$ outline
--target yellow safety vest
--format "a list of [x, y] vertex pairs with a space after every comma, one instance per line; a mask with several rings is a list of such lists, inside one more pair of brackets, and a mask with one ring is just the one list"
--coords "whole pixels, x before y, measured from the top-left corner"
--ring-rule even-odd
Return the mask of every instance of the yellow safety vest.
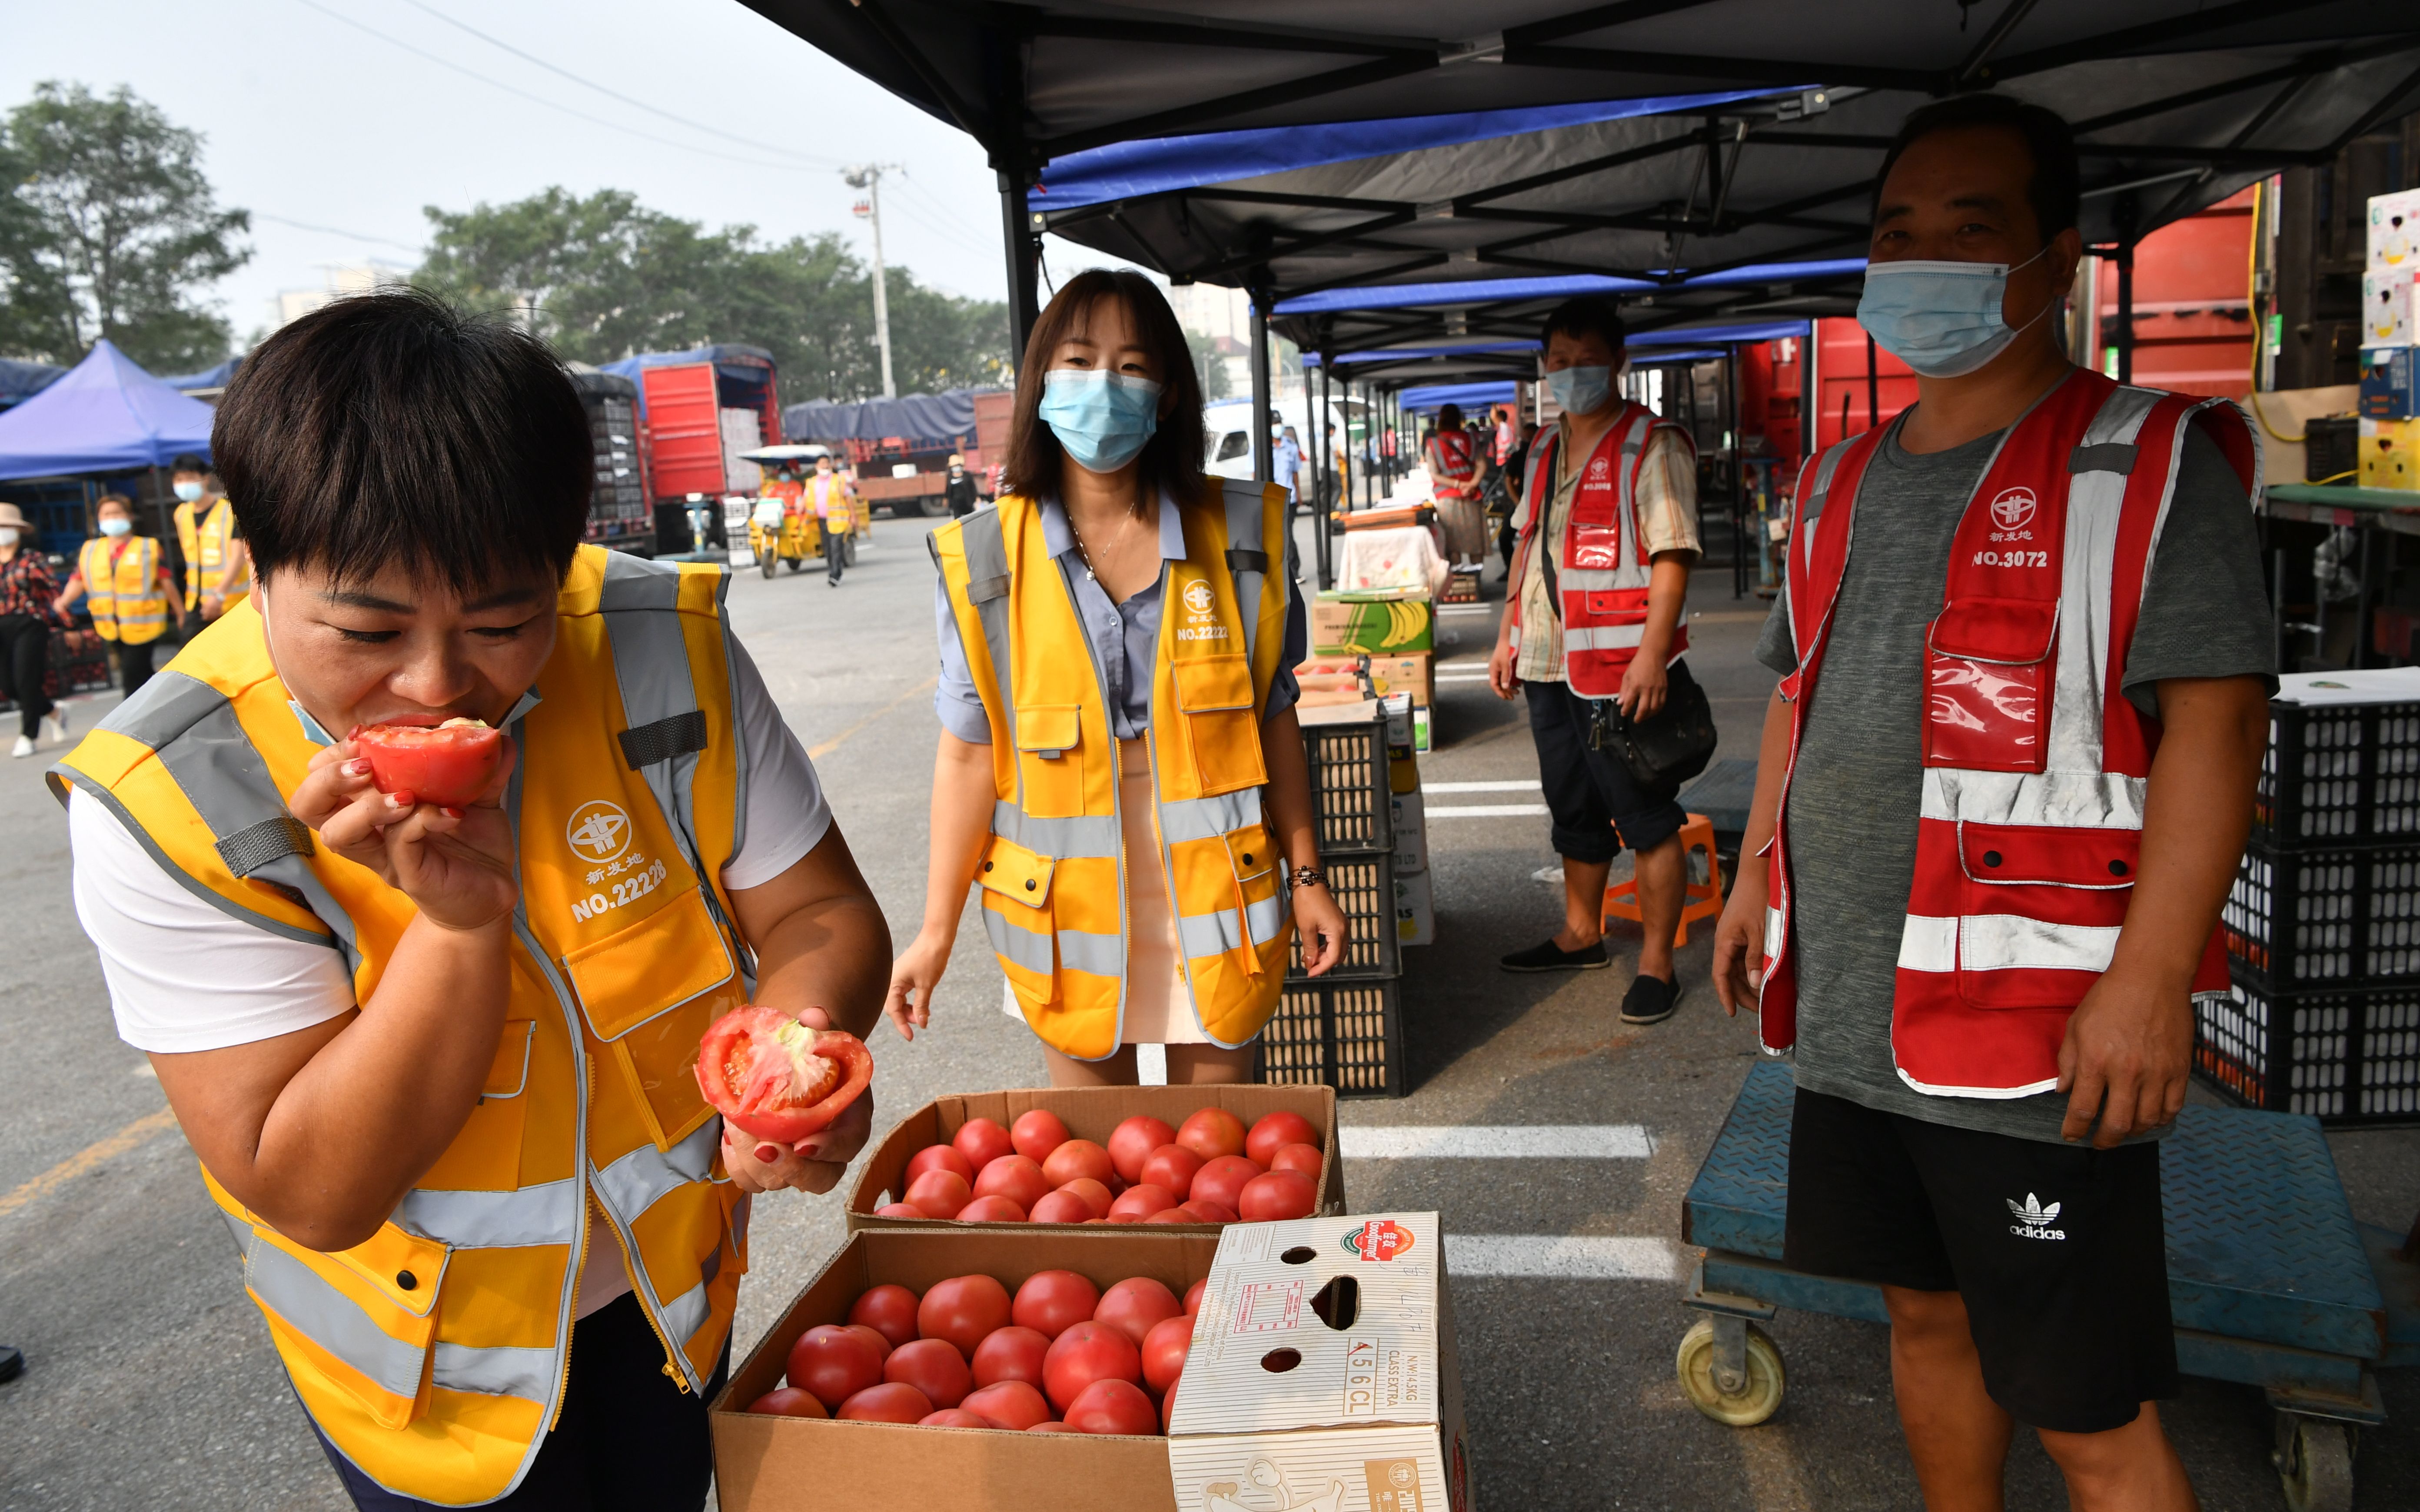
[[105, 536], [88, 539], [81, 549], [78, 567], [95, 630], [103, 639], [132, 645], [153, 641], [165, 631], [166, 600], [159, 586], [159, 543], [150, 537], [131, 535], [115, 540]]
[[[736, 936], [719, 874], [736, 848], [744, 805], [718, 566], [658, 563], [583, 546], [559, 596], [558, 641], [544, 671], [508, 721], [521, 756], [509, 799], [522, 872], [509, 1007], [482, 1099], [458, 1135], [372, 1239], [343, 1253], [318, 1253], [287, 1238], [203, 1173], [242, 1251], [245, 1280], [299, 1396], [323, 1433], [369, 1477], [395, 1494], [454, 1506], [489, 1503], [518, 1487], [562, 1407], [578, 1281], [589, 1243], [616, 1242], [677, 1382], [702, 1391], [724, 1351], [744, 1260], [747, 1203], [719, 1166], [720, 1128], [690, 1069], [706, 1026], [746, 997], [753, 964]], [[54, 788], [108, 805], [193, 891], [258, 928], [338, 950], [365, 1002], [416, 908], [368, 870], [322, 850], [285, 807], [316, 747], [271, 663], [257, 613], [248, 606], [222, 617], [52, 771]], [[611, 1220], [610, 1232], [589, 1223], [593, 1201]]]
[[977, 873], [986, 933], [1030, 1026], [1047, 1043], [1071, 1058], [1103, 1059], [1122, 1042], [1126, 961], [1125, 866], [1161, 865], [1176, 919], [1180, 958], [1197, 1022], [1213, 1041], [1230, 1048], [1251, 1041], [1273, 1014], [1282, 987], [1293, 927], [1280, 856], [1263, 815], [1261, 721], [1281, 649], [1289, 587], [1281, 565], [1274, 573], [1264, 543], [1282, 540], [1286, 495], [1280, 487], [1231, 482], [1181, 510], [1187, 554], [1165, 565], [1147, 743], [1154, 775], [1159, 855], [1148, 859], [1125, 856], [1118, 804], [1119, 753], [1093, 647], [1063, 573], [1046, 546], [1038, 504], [1016, 496], [936, 530], [928, 539], [950, 596], [963, 649], [989, 721], [997, 805]]
[[803, 496], [825, 531], [845, 536], [853, 531], [853, 501], [845, 479], [836, 473], [813, 475], [801, 485]]
[[[232, 548], [234, 518], [230, 501], [223, 496], [212, 502], [209, 515], [197, 523], [193, 502], [180, 502], [173, 516], [185, 563], [185, 607], [189, 612], [196, 609], [206, 587], [214, 593]], [[224, 591], [222, 612], [231, 609], [248, 594], [249, 575], [248, 568]]]

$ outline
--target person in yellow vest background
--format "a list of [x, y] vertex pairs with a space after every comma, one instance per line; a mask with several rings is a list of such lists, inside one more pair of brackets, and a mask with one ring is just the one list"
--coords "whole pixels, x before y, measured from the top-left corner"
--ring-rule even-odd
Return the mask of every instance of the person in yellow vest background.
[[152, 677], [154, 651], [172, 614], [181, 630], [186, 612], [156, 538], [134, 534], [133, 502], [122, 495], [106, 494], [95, 505], [95, 518], [101, 534], [86, 541], [79, 553], [77, 567], [54, 602], [54, 610], [63, 619], [79, 597], [85, 598], [97, 635], [116, 646], [123, 695], [131, 698]]
[[181, 549], [185, 578], [183, 608], [206, 625], [232, 607], [247, 592], [251, 575], [250, 556], [241, 537], [239, 517], [226, 496], [219, 476], [197, 455], [183, 454], [172, 462], [171, 486], [179, 501], [173, 517]]
[[[239, 503], [260, 581], [52, 770], [68, 812], [77, 913], [98, 949], [121, 1038], [147, 1053], [242, 1256], [241, 1279], [332, 1465], [358, 1507], [699, 1508], [711, 1479], [706, 1405], [724, 1378], [752, 1195], [779, 1187], [828, 1192], [870, 1129], [870, 1096], [793, 1149], [728, 1135], [691, 1072], [706, 1026], [746, 1000], [857, 1034], [876, 1021], [890, 958], [888, 932], [805, 757], [724, 618], [722, 567], [651, 563], [582, 545], [594, 458], [582, 407], [558, 359], [534, 335], [401, 289], [336, 301], [285, 327], [255, 350], [218, 408], [212, 449]], [[465, 719], [503, 728], [503, 759], [477, 800], [446, 808], [376, 789], [355, 728]]]
[[802, 507], [812, 509], [819, 523], [828, 569], [828, 586], [837, 586], [842, 579], [849, 537], [857, 532], [859, 504], [853, 482], [847, 472], [837, 470], [831, 455], [816, 456], [814, 472], [802, 482]]
[[1039, 317], [1021, 365], [1000, 503], [933, 532], [941, 661], [928, 888], [923, 926], [893, 968], [885, 1009], [906, 1037], [926, 1025], [971, 883], [1014, 1008], [1042, 1041], [1052, 1085], [1134, 1084], [1137, 1043], [1164, 1044], [1171, 1084], [1248, 1081], [1254, 1041], [1276, 1010], [1296, 929], [1307, 970], [1320, 976], [1341, 957], [1346, 924], [1321, 874], [1292, 667], [1304, 656], [1304, 610], [1284, 568], [1285, 489], [1204, 477], [1202, 399], [1184, 335], [1161, 293], [1140, 274], [1094, 270], [1068, 281]]

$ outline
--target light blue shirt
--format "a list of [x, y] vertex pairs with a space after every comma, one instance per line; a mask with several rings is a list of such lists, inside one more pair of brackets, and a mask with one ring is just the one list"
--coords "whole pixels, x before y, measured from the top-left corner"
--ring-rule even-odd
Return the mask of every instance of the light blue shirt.
[[1292, 492], [1296, 490], [1296, 481], [1303, 465], [1303, 455], [1298, 445], [1292, 439], [1281, 439], [1277, 445], [1273, 457], [1273, 472], [1275, 481]]
[[[1138, 738], [1149, 728], [1154, 663], [1161, 621], [1165, 563], [1186, 559], [1181, 515], [1173, 497], [1161, 494], [1158, 529], [1162, 573], [1151, 585], [1117, 605], [1085, 567], [1063, 505], [1051, 498], [1038, 503], [1045, 546], [1060, 568], [1107, 684], [1109, 717], [1117, 739]], [[989, 744], [991, 729], [964, 653], [945, 581], [937, 576], [935, 600], [941, 665], [934, 709], [943, 727], [970, 744]], [[1296, 703], [1300, 693], [1293, 670], [1307, 655], [1307, 623], [1299, 593], [1289, 580], [1285, 625], [1279, 668], [1268, 693], [1264, 720]]]

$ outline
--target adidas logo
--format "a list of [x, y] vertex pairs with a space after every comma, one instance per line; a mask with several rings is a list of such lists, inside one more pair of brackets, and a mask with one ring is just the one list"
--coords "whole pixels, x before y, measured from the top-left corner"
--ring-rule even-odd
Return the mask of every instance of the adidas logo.
[[2062, 1205], [2055, 1201], [2044, 1205], [2029, 1192], [2022, 1204], [2013, 1199], [2006, 1199], [2006, 1204], [2016, 1222], [2010, 1226], [2009, 1232], [2019, 1237], [2037, 1240], [2062, 1241], [2067, 1237], [2064, 1229], [2048, 1227], [2058, 1218]]

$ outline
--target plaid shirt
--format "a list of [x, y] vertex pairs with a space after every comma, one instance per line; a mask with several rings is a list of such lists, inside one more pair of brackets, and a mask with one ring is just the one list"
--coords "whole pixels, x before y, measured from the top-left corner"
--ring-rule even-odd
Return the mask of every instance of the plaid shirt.
[[42, 555], [29, 547], [21, 546], [13, 559], [0, 565], [0, 615], [27, 614], [45, 624], [56, 625], [66, 623], [53, 609], [60, 588]]

